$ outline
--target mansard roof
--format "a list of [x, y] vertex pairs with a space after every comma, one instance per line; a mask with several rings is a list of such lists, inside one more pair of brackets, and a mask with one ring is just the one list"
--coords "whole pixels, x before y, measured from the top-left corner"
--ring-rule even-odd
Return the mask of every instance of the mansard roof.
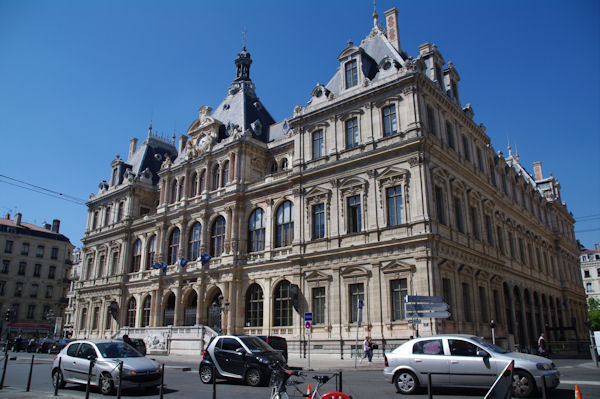
[[152, 134], [151, 127], [147, 138], [135, 151], [125, 163], [127, 165], [126, 169], [135, 176], [140, 176], [147, 168], [152, 174], [152, 183], [157, 184], [159, 180], [157, 172], [160, 170], [162, 162], [168, 157], [173, 158], [177, 156], [177, 150], [173, 143], [164, 138]]

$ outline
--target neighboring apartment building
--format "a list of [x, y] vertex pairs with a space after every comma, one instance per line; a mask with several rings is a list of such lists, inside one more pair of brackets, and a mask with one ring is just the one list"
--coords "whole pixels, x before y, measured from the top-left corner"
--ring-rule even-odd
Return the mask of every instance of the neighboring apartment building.
[[[401, 51], [396, 8], [386, 11], [387, 31], [380, 26], [375, 12], [373, 29], [359, 45], [349, 42], [337, 57], [340, 66], [327, 84], [314, 86], [308, 106], [296, 106], [291, 117], [276, 123], [259, 99], [250, 77], [251, 57], [244, 47], [235, 61], [236, 75], [223, 101], [213, 110], [205, 105], [178, 143], [149, 134], [140, 146], [131, 138], [128, 159], [115, 158], [110, 177], [88, 201], [89, 213], [82, 251], [82, 279], [77, 285], [75, 336], [110, 336], [127, 327], [150, 342], [149, 348], [175, 348], [174, 330], [162, 326], [199, 326], [205, 339], [220, 329], [229, 333], [285, 335], [294, 351], [306, 342], [303, 312], [313, 312], [312, 350], [348, 353], [355, 341], [359, 301], [365, 304], [360, 334], [393, 344], [417, 333], [405, 315], [404, 303], [406, 294], [443, 296], [450, 306], [450, 319], [423, 319], [418, 333], [470, 333], [490, 337], [489, 320], [496, 321], [496, 337], [502, 345], [531, 347], [547, 324], [550, 339], [576, 336], [560, 329], [573, 325], [583, 337], [586, 306], [578, 270], [578, 252], [573, 230], [574, 219], [562, 201], [557, 178], [543, 176], [540, 162], [535, 164], [533, 177], [522, 167], [516, 154], [496, 153], [482, 124], [475, 123], [471, 106], [461, 106], [458, 72], [452, 63], [446, 64], [436, 45], [423, 44], [414, 58]], [[118, 321], [112, 320], [109, 305], [118, 304]], [[208, 263], [199, 261], [205, 252], [213, 258]]]
[[580, 252], [580, 261], [581, 273], [586, 294], [588, 298], [593, 298], [600, 301], [600, 249], [599, 244], [595, 244], [594, 250], [582, 248]]
[[72, 266], [67, 276], [70, 281], [69, 288], [67, 294], [67, 306], [65, 310], [65, 316], [63, 329], [65, 337], [71, 337], [73, 334], [73, 328], [76, 298], [76, 285], [80, 278], [81, 274], [82, 259], [81, 254], [81, 248], [74, 248], [72, 255]]
[[71, 254], [73, 246], [67, 237], [59, 233], [60, 220], [54, 219], [52, 225], [47, 224], [43, 227], [23, 222], [21, 213], [16, 213], [13, 221], [8, 214], [0, 220], [0, 307], [3, 317], [7, 310], [13, 310], [13, 319], [9, 325], [10, 334], [27, 334], [38, 335], [53, 334], [55, 325], [56, 317], [62, 317], [67, 303], [66, 292], [69, 286], [69, 281], [65, 279], [71, 266]]

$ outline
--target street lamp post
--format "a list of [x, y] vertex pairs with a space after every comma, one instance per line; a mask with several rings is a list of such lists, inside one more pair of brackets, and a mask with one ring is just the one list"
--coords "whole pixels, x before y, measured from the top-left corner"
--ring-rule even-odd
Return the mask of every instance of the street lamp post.
[[[219, 319], [218, 330], [220, 336], [223, 332], [224, 328], [223, 327], [223, 323], [226, 322], [226, 316], [230, 305], [229, 301], [225, 300], [223, 296], [220, 294], [215, 303], [214, 301], [212, 305], [214, 313], [219, 315]], [[226, 328], [226, 323], [225, 326]]]

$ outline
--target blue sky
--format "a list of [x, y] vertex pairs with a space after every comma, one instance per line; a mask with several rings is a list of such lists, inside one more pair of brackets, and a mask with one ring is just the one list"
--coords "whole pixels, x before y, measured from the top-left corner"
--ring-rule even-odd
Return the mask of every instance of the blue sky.
[[[359, 43], [371, 30], [373, 4], [369, 1], [103, 1], [0, 1], [0, 134], [3, 151], [0, 174], [84, 200], [110, 175], [110, 163], [118, 153], [126, 159], [130, 137], [145, 138], [151, 118], [155, 130], [170, 136], [184, 134], [202, 105], [218, 106], [235, 74], [233, 62], [242, 45], [242, 30], [247, 29], [247, 47], [253, 58], [251, 73], [259, 97], [277, 121], [290, 116], [295, 104], [305, 104], [317, 82], [326, 84], [338, 66], [337, 56], [349, 40]], [[384, 11], [394, 6], [398, 8], [401, 46], [409, 55], [418, 56], [418, 45], [429, 42], [437, 44], [446, 61], [452, 61], [460, 75], [461, 101], [472, 105], [477, 123], [485, 123], [494, 148], [505, 152], [508, 137], [530, 173], [533, 161], [541, 161], [545, 175], [552, 173], [561, 182], [563, 199], [576, 219], [576, 235], [587, 248], [600, 240], [600, 2], [596, 1], [488, 1], [476, 0], [403, 2], [386, 0], [376, 2], [382, 23]], [[85, 230], [87, 207], [10, 185], [16, 182], [0, 175], [0, 214], [22, 212], [24, 222], [39, 224], [61, 218], [61, 231], [78, 247]]]

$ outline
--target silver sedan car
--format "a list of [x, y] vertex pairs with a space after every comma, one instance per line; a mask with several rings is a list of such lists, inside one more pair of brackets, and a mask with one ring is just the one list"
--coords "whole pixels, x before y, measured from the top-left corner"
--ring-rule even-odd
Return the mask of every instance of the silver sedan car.
[[132, 388], [143, 389], [155, 389], [160, 384], [161, 374], [160, 365], [155, 361], [145, 357], [131, 346], [126, 344], [122, 341], [112, 340], [82, 340], [69, 343], [55, 358], [52, 367], [52, 380], [55, 387], [63, 388], [66, 383], [87, 384], [90, 362], [94, 361], [91, 376], [91, 385], [98, 386], [103, 394], [111, 394], [119, 382], [119, 363], [123, 361], [122, 389]]
[[513, 386], [513, 395], [520, 397], [530, 396], [537, 388], [542, 386], [542, 376], [545, 376], [546, 387], [553, 389], [558, 386], [560, 374], [553, 362], [545, 358], [528, 354], [513, 352], [507, 352], [488, 343], [475, 336], [467, 335], [436, 335], [438, 336], [423, 337], [411, 340], [401, 345], [391, 352], [385, 353], [385, 366], [383, 373], [385, 380], [395, 384], [398, 391], [404, 394], [414, 393], [419, 387], [426, 387], [428, 379], [427, 373], [432, 373], [432, 387], [451, 386], [490, 389], [497, 377], [510, 362], [514, 359]]

